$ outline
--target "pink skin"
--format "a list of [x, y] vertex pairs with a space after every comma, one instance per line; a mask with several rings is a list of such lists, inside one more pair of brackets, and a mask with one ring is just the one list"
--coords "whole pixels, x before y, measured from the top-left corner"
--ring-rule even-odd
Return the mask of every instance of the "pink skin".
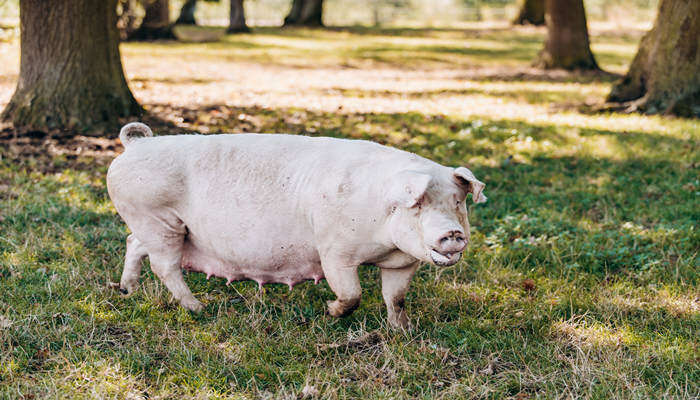
[[116, 208], [133, 233], [129, 238], [121, 288], [129, 294], [137, 287], [141, 260], [148, 254], [154, 271], [184, 307], [194, 311], [203, 309], [182, 279], [181, 268], [225, 278], [228, 282], [250, 279], [260, 283], [285, 283], [291, 288], [302, 281], [326, 279], [338, 299], [329, 303], [328, 310], [332, 316], [345, 316], [358, 306], [362, 294], [356, 268], [361, 264], [374, 264], [382, 269], [383, 294], [387, 307], [389, 325], [403, 329], [409, 324], [402, 305], [412, 274], [421, 262], [450, 265], [458, 262], [469, 240], [469, 230], [465, 202], [468, 192], [475, 202], [484, 202], [483, 185], [467, 168], [448, 168], [413, 154], [365, 141], [264, 134], [166, 136], [154, 138], [138, 138], [134, 135], [152, 136], [150, 129], [140, 124], [123, 127], [120, 137], [127, 150], [111, 164], [107, 178], [109, 193]]

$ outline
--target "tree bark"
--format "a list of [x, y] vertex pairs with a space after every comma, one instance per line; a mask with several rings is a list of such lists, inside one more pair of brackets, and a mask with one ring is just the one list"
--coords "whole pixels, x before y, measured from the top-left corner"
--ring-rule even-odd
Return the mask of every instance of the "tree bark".
[[513, 24], [518, 25], [533, 24], [531, 25], [540, 26], [545, 24], [545, 0], [524, 0], [521, 7], [519, 14], [513, 22]]
[[321, 27], [323, 26], [322, 18], [323, 4], [323, 0], [293, 0], [292, 7], [284, 22], [284, 26], [298, 26]]
[[20, 72], [17, 88], [2, 115], [2, 119], [11, 122], [18, 131], [49, 131], [60, 130], [69, 135], [69, 131], [100, 135], [104, 129], [117, 128], [120, 118], [140, 115], [142, 111], [128, 87], [123, 72], [118, 45], [119, 41], [116, 20], [116, 0], [68, 0], [48, 2], [44, 0], [21, 0], [20, 7], [21, 48]]
[[139, 28], [132, 33], [128, 40], [146, 40], [169, 39], [175, 39], [170, 22], [169, 7], [169, 0], [143, 0], [145, 11], [145, 15]]
[[598, 66], [591, 51], [590, 46], [583, 0], [545, 0], [545, 17], [548, 34], [544, 48], [540, 53], [536, 64], [541, 67], [547, 69], [561, 68], [571, 70], [577, 69], [582, 70], [597, 70]]
[[243, 5], [244, 0], [231, 0], [230, 11], [230, 19], [229, 26], [226, 33], [241, 33], [250, 32], [250, 30], [246, 23], [245, 17], [244, 4]]
[[195, 14], [197, 0], [186, 0], [182, 7], [178, 18], [174, 24], [192, 25], [196, 25]]
[[661, 0], [659, 11], [653, 27], [642, 39], [636, 54], [625, 77], [614, 85], [607, 99], [610, 102], [626, 103], [628, 111], [639, 111], [650, 114], [661, 113], [671, 113], [683, 116], [700, 117], [700, 47], [697, 43], [700, 39], [700, 0]]

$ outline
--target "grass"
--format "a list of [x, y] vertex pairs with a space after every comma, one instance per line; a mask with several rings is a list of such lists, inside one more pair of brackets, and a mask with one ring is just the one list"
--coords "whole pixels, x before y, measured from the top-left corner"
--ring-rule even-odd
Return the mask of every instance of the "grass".
[[[450, 29], [395, 28], [382, 30], [363, 27], [352, 27], [338, 28], [321, 31], [304, 29], [284, 30], [262, 27], [256, 28], [254, 34], [229, 36], [218, 42], [206, 44], [181, 43], [176, 45], [171, 43], [131, 45], [127, 48], [127, 53], [150, 54], [173, 57], [244, 59], [273, 64], [302, 67], [312, 67], [340, 65], [353, 68], [398, 66], [402, 68], [471, 67], [479, 65], [512, 66], [532, 61], [540, 49], [544, 31], [511, 27], [497, 24], [490, 28]], [[634, 55], [641, 31], [625, 35], [617, 35], [603, 31], [593, 40], [592, 47], [600, 61], [612, 71], [623, 72], [627, 62]]]
[[[494, 31], [479, 35], [452, 30], [386, 31], [355, 29], [322, 32], [266, 29], [254, 35], [230, 36], [218, 44], [124, 44], [126, 70], [136, 96], [161, 120], [160, 131], [222, 132], [266, 131], [369, 139], [412, 151], [447, 165], [468, 165], [487, 186], [488, 204], [469, 207], [473, 241], [462, 262], [450, 268], [423, 266], [415, 277], [406, 303], [415, 328], [406, 334], [387, 330], [376, 268], [362, 267], [363, 299], [359, 310], [343, 320], [325, 316], [325, 301], [334, 298], [326, 283], [299, 285], [291, 292], [283, 285], [268, 285], [261, 293], [254, 282], [233, 283], [189, 273], [185, 279], [207, 310], [196, 316], [178, 307], [147, 267], [144, 271], [141, 288], [133, 297], [121, 298], [111, 283], [119, 280], [127, 230], [109, 202], [103, 177], [116, 145], [113, 141], [41, 145], [43, 139], [7, 142], [0, 154], [0, 398], [298, 398], [305, 389], [324, 398], [697, 398], [700, 394], [700, 302], [698, 286], [700, 125], [697, 120], [581, 112], [589, 98], [602, 98], [611, 85], [608, 78], [573, 74], [540, 74], [526, 66], [540, 45], [541, 31]], [[603, 33], [593, 37], [594, 48], [609, 49], [599, 58], [604, 68], [623, 71], [634, 51], [635, 39]], [[8, 101], [12, 86], [0, 81], [0, 103]], [[2, 44], [4, 58], [16, 53], [16, 44]], [[17, 72], [5, 64], [5, 77]]]

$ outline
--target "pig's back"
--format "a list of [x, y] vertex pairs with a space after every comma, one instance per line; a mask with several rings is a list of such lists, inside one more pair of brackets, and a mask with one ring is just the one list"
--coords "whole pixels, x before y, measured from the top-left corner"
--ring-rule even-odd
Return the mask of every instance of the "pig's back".
[[[156, 197], [144, 199], [150, 201], [176, 202], [180, 207], [201, 206], [200, 201], [223, 206], [243, 199], [256, 200], [253, 204], [262, 205], [286, 198], [297, 202], [319, 193], [319, 185], [330, 184], [339, 179], [347, 178], [348, 173], [361, 174], [365, 171], [377, 174], [376, 165], [384, 163], [391, 164], [390, 160], [400, 156], [417, 157], [417, 156], [367, 141], [277, 134], [236, 134], [232, 135], [188, 135], [164, 136], [138, 139], [122, 154], [114, 160], [108, 173], [108, 185], [114, 182], [113, 186], [128, 186], [131, 191], [142, 184], [144, 193], [158, 193]], [[239, 195], [231, 197], [231, 191], [235, 188]]]

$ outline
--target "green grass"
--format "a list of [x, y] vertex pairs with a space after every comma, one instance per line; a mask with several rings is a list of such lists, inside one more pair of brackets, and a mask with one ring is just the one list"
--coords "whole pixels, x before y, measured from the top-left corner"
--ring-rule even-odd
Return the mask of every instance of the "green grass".
[[[148, 105], [163, 117], [186, 116], [179, 129], [215, 132], [266, 131], [369, 139], [418, 153], [447, 165], [468, 165], [487, 186], [488, 204], [469, 206], [473, 240], [462, 262], [447, 268], [423, 266], [415, 277], [406, 304], [415, 329], [403, 334], [387, 329], [376, 268], [360, 268], [364, 292], [361, 307], [345, 320], [325, 316], [325, 302], [334, 297], [327, 284], [303, 283], [290, 292], [284, 285], [267, 285], [262, 293], [252, 281], [231, 284], [190, 273], [185, 278], [196, 296], [206, 304], [206, 311], [197, 316], [179, 308], [147, 267], [138, 293], [123, 299], [110, 283], [119, 281], [127, 230], [112, 207], [105, 189], [106, 157], [51, 155], [42, 149], [31, 156], [0, 146], [0, 398], [297, 398], [307, 384], [325, 398], [697, 398], [700, 393], [700, 292], [698, 288], [700, 126], [697, 120], [612, 114], [589, 115], [570, 110], [521, 118], [494, 112], [485, 115], [371, 112], [330, 112], [291, 107], [224, 106], [198, 107]], [[501, 98], [524, 107], [582, 101], [587, 96], [604, 96], [608, 81], [570, 76], [563, 82], [495, 79], [475, 82], [474, 92], [460, 87], [407, 95], [425, 103], [446, 96]], [[269, 32], [228, 38], [224, 45], [131, 44], [125, 49], [127, 64], [151, 48], [154, 63], [188, 52], [194, 57], [216, 56], [211, 51], [232, 52], [244, 62], [263, 62], [253, 46], [236, 44], [240, 41], [262, 43], [275, 34], [295, 43], [280, 62], [285, 65], [308, 64], [309, 49], [322, 40], [304, 31]], [[374, 34], [378, 41], [393, 41], [394, 67], [416, 69], [409, 58], [416, 45], [391, 32], [341, 32], [319, 32], [319, 36], [347, 35], [350, 43]], [[497, 52], [484, 65], [472, 54], [441, 47], [428, 50], [441, 60], [457, 57], [457, 67], [525, 62]], [[376, 63], [376, 51], [353, 50], [352, 56], [333, 47], [323, 57], [325, 65]], [[400, 85], [389, 92], [339, 88], [344, 96], [388, 100], [405, 95]], [[166, 73], [156, 78], [141, 78], [146, 84], [177, 82]], [[511, 33], [503, 32], [503, 47], [516, 46]], [[445, 35], [438, 30], [414, 33], [421, 37]], [[629, 62], [626, 54], [614, 55], [612, 64]], [[612, 46], [620, 38], [600, 38], [601, 44]]]
[[[519, 31], [500, 26], [493, 28], [452, 29], [448, 28], [437, 29], [397, 28], [382, 29], [361, 27], [334, 28], [322, 31], [310, 29], [285, 29], [257, 27], [252, 34], [229, 36], [218, 42], [202, 44], [165, 42], [161, 43], [128, 44], [126, 53], [143, 54], [181, 58], [186, 57], [239, 60], [244, 59], [267, 63], [301, 67], [316, 67], [334, 65], [349, 67], [397, 67], [417, 69], [455, 67], [472, 67], [476, 65], [511, 66], [531, 62], [540, 50], [545, 34], [544, 30], [532, 31]], [[605, 32], [592, 37], [592, 47], [599, 61], [611, 71], [624, 72], [625, 65], [634, 55], [641, 31], [626, 35], [615, 35]]]

